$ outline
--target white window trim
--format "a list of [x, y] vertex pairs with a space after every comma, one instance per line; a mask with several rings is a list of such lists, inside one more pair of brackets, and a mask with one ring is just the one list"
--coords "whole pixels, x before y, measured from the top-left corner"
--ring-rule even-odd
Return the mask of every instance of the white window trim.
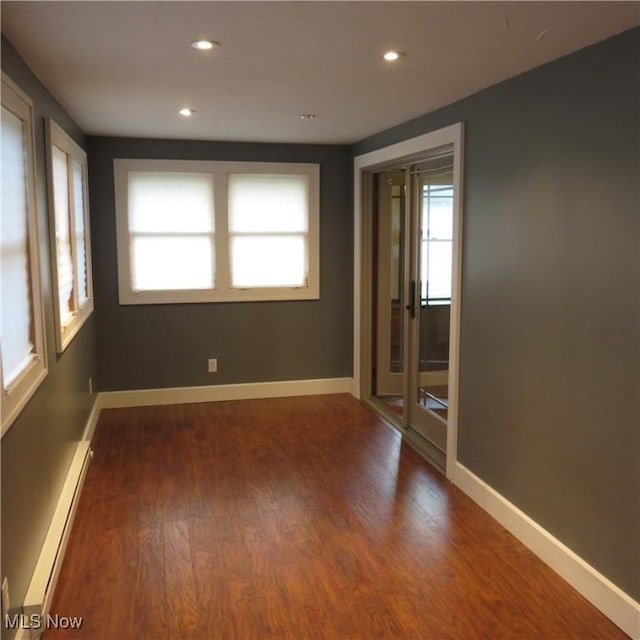
[[[92, 313], [94, 308], [92, 278], [87, 166], [87, 157], [85, 151], [58, 125], [51, 119], [47, 119], [45, 129], [46, 134], [49, 222], [54, 308], [54, 315], [57, 353], [62, 353], [67, 347]], [[62, 325], [59, 295], [59, 283], [56, 232], [56, 215], [69, 215], [71, 245], [72, 249], [73, 288], [76, 307], [72, 312], [72, 318], [67, 324]], [[87, 299], [80, 305], [78, 298], [78, 277], [76, 259], [75, 206], [73, 175], [73, 163], [74, 159], [82, 168], [83, 174], [84, 230], [86, 285]], [[64, 152], [68, 158], [68, 193], [69, 211], [56, 213], [54, 194], [52, 151], [53, 144]]]
[[1, 402], [1, 433], [3, 437], [47, 375], [47, 362], [44, 323], [44, 312], [39, 255], [39, 240], [38, 219], [36, 203], [35, 146], [34, 111], [32, 101], [3, 71], [1, 99], [2, 104], [23, 121], [27, 150], [26, 159], [28, 246], [32, 297], [31, 301], [34, 327], [34, 350], [32, 360], [16, 379], [5, 389], [0, 360]]
[[[225, 162], [214, 161], [114, 159], [114, 164], [119, 302], [124, 305], [132, 304], [193, 303], [212, 302], [306, 300], [319, 299], [319, 234], [319, 164], [291, 163]], [[214, 175], [216, 288], [199, 290], [168, 290], [135, 292], [131, 287], [128, 212], [128, 173], [136, 171], [210, 173]], [[309, 176], [308, 280], [307, 285], [303, 287], [234, 288], [230, 286], [230, 267], [227, 198], [227, 177], [228, 173], [283, 174], [299, 174]]]

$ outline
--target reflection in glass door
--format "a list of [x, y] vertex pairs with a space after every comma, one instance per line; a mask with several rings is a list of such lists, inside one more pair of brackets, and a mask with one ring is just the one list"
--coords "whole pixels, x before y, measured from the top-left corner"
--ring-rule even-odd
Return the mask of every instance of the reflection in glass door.
[[376, 339], [374, 347], [375, 357], [375, 369], [373, 394], [398, 414], [402, 414], [403, 398], [405, 385], [404, 350], [404, 294], [403, 287], [405, 268], [405, 170], [400, 170], [380, 172], [374, 175], [376, 236], [374, 245], [376, 249], [376, 264], [374, 278]]

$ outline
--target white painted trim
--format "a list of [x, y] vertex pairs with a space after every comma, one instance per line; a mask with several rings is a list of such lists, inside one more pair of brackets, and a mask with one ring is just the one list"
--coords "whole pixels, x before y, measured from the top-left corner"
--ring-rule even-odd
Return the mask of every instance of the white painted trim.
[[96, 395], [92, 409], [86, 423], [82, 438], [82, 441], [90, 442], [92, 439], [99, 419], [101, 407], [99, 395]]
[[100, 409], [190, 403], [253, 399], [340, 393], [352, 393], [352, 378], [330, 378], [326, 379], [266, 382], [172, 388], [149, 389], [107, 392], [100, 392], [98, 401]]
[[453, 138], [454, 156], [453, 180], [455, 185], [453, 207], [454, 211], [453, 222], [453, 240], [452, 295], [450, 312], [449, 343], [450, 347], [449, 358], [448, 401], [446, 459], [446, 475], [450, 478], [454, 475], [457, 461], [458, 439], [459, 379], [462, 293], [463, 226], [464, 176], [464, 126], [462, 122], [449, 128], [448, 134]]
[[356, 156], [354, 162], [356, 170], [370, 170], [381, 167], [389, 163], [393, 163], [397, 160], [410, 160], [414, 156], [420, 156], [427, 150], [450, 144], [460, 128], [462, 123], [458, 123], [420, 135], [362, 155]]
[[447, 423], [447, 455], [446, 473], [448, 478], [453, 478], [457, 456], [458, 420], [457, 404], [459, 375], [458, 360], [459, 356], [461, 305], [462, 217], [464, 149], [464, 124], [460, 122], [359, 156], [354, 157], [354, 332], [353, 387], [355, 396], [361, 398], [362, 373], [361, 369], [362, 347], [361, 335], [362, 317], [362, 274], [363, 240], [362, 236], [363, 222], [363, 173], [384, 168], [386, 166], [418, 159], [430, 150], [447, 145], [454, 145], [454, 183], [457, 187], [454, 194], [454, 253], [456, 257], [452, 277], [452, 302], [450, 322], [449, 409]]
[[591, 603], [633, 639], [640, 639], [640, 604], [634, 600], [570, 549], [463, 465], [458, 462], [455, 467], [453, 482], [573, 587]]
[[[90, 457], [89, 441], [82, 441], [77, 444], [76, 450], [61, 492], [37, 563], [23, 603], [23, 614], [27, 616], [38, 614], [45, 618], [49, 610], [66, 549]], [[42, 630], [33, 630], [38, 638]]]
[[356, 398], [361, 399], [361, 346], [360, 331], [362, 320], [362, 295], [361, 286], [363, 253], [362, 232], [363, 225], [362, 214], [362, 201], [363, 197], [362, 188], [363, 181], [361, 169], [356, 156], [354, 160], [354, 217], [353, 221], [354, 229], [353, 285], [354, 300], [353, 305], [353, 392]]

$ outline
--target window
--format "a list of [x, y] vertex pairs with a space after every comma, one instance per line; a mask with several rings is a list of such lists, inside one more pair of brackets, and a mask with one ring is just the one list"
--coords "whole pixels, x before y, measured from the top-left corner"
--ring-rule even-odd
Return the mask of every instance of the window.
[[2, 79], [1, 117], [2, 205], [0, 244], [1, 275], [0, 372], [2, 386], [1, 409], [1, 426], [3, 435], [47, 374], [38, 248], [37, 214], [35, 204], [34, 141], [33, 106], [31, 102], [12, 81], [3, 74]]
[[114, 165], [118, 242], [119, 294], [121, 304], [226, 301], [312, 299], [319, 298], [319, 169], [315, 164], [238, 163], [115, 159]]
[[435, 175], [424, 180], [422, 188], [422, 254], [427, 258], [422, 260], [421, 287], [421, 303], [430, 306], [451, 304], [453, 227], [453, 192], [452, 177], [450, 173], [443, 175]]
[[54, 298], [57, 352], [62, 353], [93, 311], [92, 284], [88, 201], [86, 153], [54, 122], [48, 119], [47, 124], [48, 174], [50, 228], [54, 292]]

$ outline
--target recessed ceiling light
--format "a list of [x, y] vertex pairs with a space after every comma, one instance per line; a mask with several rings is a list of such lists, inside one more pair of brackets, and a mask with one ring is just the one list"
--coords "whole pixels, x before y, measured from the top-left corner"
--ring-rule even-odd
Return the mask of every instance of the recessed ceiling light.
[[188, 108], [184, 107], [186, 108], [182, 108], [179, 110], [179, 114], [184, 117], [190, 117], [194, 112], [195, 114], [195, 110]]
[[387, 61], [395, 61], [399, 59], [403, 54], [399, 52], [391, 50], [391, 51], [386, 52], [383, 56], [383, 58]]
[[219, 45], [219, 43], [214, 41], [206, 40], [199, 40], [191, 42], [191, 46], [195, 49], [204, 51], [209, 50]]
[[300, 119], [305, 120], [311, 120], [316, 119], [317, 116], [315, 114], [309, 113], [305, 113], [307, 114], [302, 114], [300, 115]]

